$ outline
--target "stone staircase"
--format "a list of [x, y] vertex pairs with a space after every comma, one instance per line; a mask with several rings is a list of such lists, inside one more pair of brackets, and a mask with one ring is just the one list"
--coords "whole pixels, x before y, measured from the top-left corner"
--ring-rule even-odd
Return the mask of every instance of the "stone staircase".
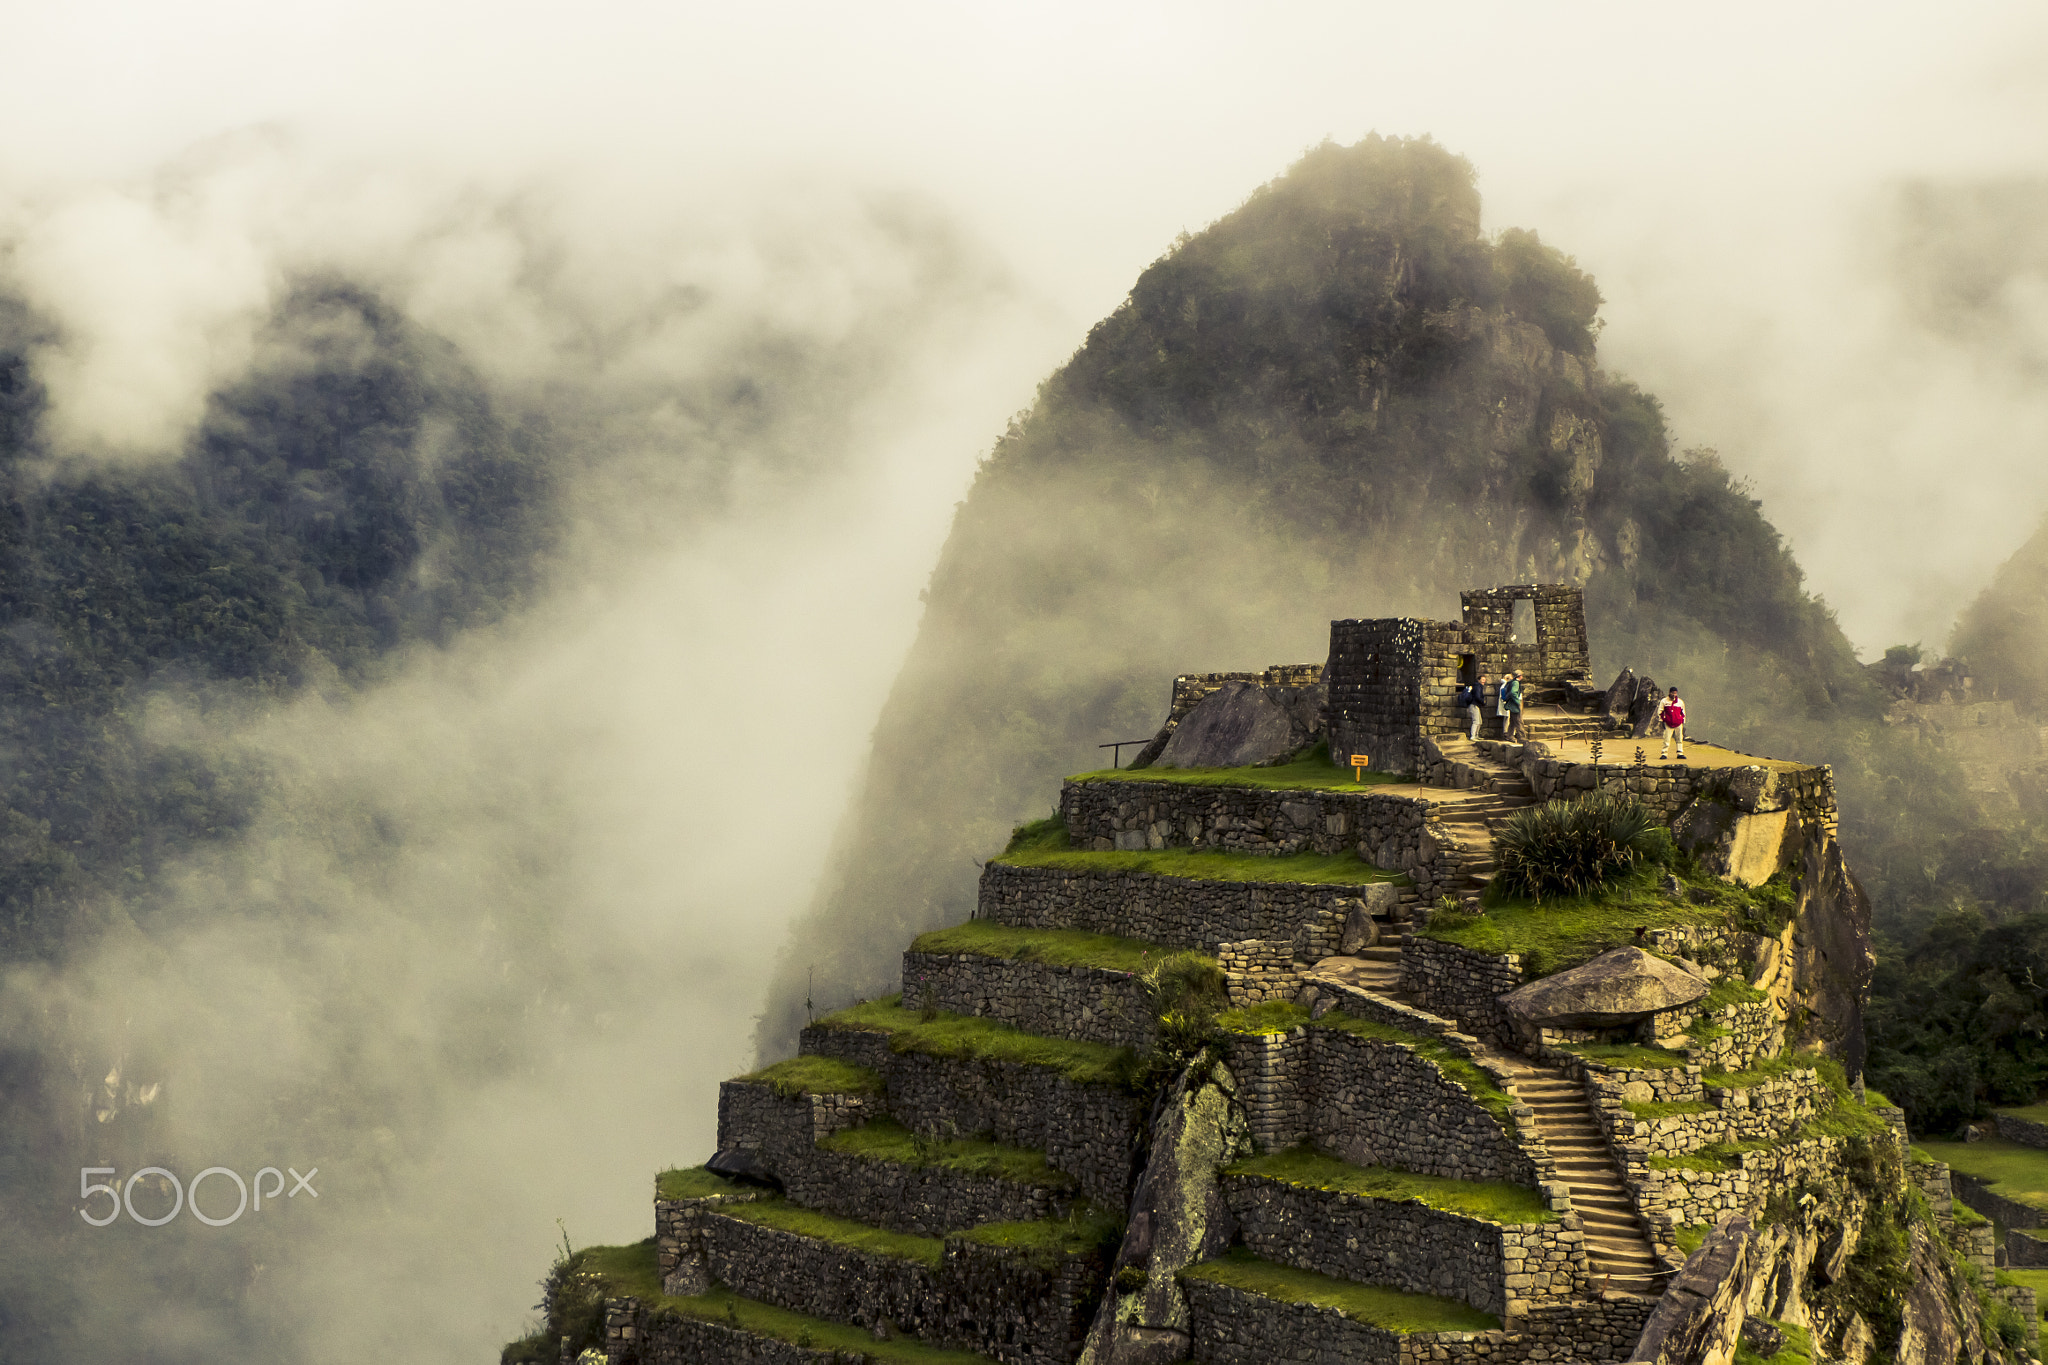
[[1647, 1295], [1661, 1294], [1664, 1280], [1625, 1183], [1582, 1086], [1561, 1070], [1540, 1065], [1521, 1056], [1502, 1053], [1498, 1059], [1509, 1073], [1514, 1093], [1535, 1112], [1537, 1127], [1571, 1193], [1572, 1206], [1582, 1220], [1588, 1256], [1603, 1289]]
[[1490, 760], [1464, 736], [1441, 736], [1435, 741], [1446, 757], [1490, 774], [1487, 786], [1472, 788], [1466, 798], [1442, 802], [1433, 813], [1438, 822], [1448, 827], [1457, 846], [1455, 883], [1466, 900], [1475, 900], [1490, 883], [1497, 869], [1493, 851], [1494, 834], [1514, 811], [1536, 804], [1535, 791], [1520, 771]]
[[1615, 726], [1606, 715], [1569, 712], [1555, 705], [1529, 707], [1524, 713], [1522, 727], [1524, 739], [1551, 742], [1567, 740], [1585, 740], [1597, 737], [1612, 737], [1616, 732]]

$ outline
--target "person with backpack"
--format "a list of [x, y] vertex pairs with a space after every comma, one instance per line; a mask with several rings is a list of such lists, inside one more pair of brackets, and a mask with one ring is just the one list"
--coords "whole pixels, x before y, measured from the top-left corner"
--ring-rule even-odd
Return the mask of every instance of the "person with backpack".
[[1500, 708], [1504, 721], [1504, 737], [1518, 741], [1522, 740], [1523, 691], [1522, 672], [1518, 669], [1511, 674], [1505, 674], [1499, 689]]
[[1660, 761], [1665, 761], [1668, 757], [1673, 737], [1676, 737], [1678, 759], [1685, 760], [1683, 731], [1686, 719], [1686, 712], [1678, 690], [1675, 686], [1669, 689], [1667, 697], [1659, 713], [1664, 732], [1664, 743], [1660, 751]]
[[1460, 687], [1455, 697], [1456, 704], [1465, 707], [1469, 716], [1469, 739], [1476, 742], [1482, 722], [1482, 708], [1485, 702], [1486, 685], [1489, 675], [1481, 673], [1476, 683]]

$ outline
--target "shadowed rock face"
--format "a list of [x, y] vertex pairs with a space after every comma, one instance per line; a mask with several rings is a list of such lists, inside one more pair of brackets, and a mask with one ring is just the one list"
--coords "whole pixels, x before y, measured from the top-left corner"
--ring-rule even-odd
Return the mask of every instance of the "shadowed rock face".
[[1531, 1025], [1566, 1028], [1604, 1028], [1624, 1026], [1658, 1012], [1688, 1004], [1708, 994], [1708, 983], [1636, 947], [1613, 948], [1581, 965], [1524, 986], [1509, 994], [1503, 1002], [1509, 1013]]
[[1162, 768], [1231, 767], [1263, 763], [1283, 758], [1312, 743], [1320, 732], [1324, 688], [1269, 687], [1233, 680], [1198, 703], [1181, 722], [1151, 766]]

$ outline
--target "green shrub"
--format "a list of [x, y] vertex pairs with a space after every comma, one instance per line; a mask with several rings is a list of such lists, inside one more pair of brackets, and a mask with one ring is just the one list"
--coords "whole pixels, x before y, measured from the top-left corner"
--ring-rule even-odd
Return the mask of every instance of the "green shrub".
[[1645, 805], [1631, 796], [1592, 793], [1582, 797], [1527, 808], [1510, 817], [1495, 842], [1499, 883], [1507, 892], [1539, 902], [1547, 896], [1582, 896], [1641, 867], [1669, 862], [1674, 854], [1669, 832]]

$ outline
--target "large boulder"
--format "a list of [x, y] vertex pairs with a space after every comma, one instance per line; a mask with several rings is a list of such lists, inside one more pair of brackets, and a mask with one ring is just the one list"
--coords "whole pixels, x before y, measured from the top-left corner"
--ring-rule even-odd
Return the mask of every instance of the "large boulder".
[[1628, 713], [1628, 721], [1633, 738], [1641, 739], [1649, 735], [1657, 720], [1662, 700], [1658, 686], [1653, 678], [1646, 676], [1637, 680], [1636, 693]]
[[1278, 761], [1312, 743], [1322, 733], [1323, 685], [1300, 688], [1261, 685], [1243, 681], [1230, 681], [1200, 701], [1185, 715], [1150, 766], [1165, 768], [1235, 767]]
[[1635, 699], [1636, 679], [1632, 669], [1624, 667], [1604, 695], [1602, 705], [1604, 712], [1611, 716], [1617, 714], [1626, 719]]
[[1652, 1015], [1689, 1004], [1708, 994], [1708, 982], [1636, 947], [1620, 947], [1604, 952], [1584, 964], [1522, 986], [1501, 999], [1510, 1016], [1531, 1026], [1576, 1029], [1618, 1028], [1637, 1023]]

